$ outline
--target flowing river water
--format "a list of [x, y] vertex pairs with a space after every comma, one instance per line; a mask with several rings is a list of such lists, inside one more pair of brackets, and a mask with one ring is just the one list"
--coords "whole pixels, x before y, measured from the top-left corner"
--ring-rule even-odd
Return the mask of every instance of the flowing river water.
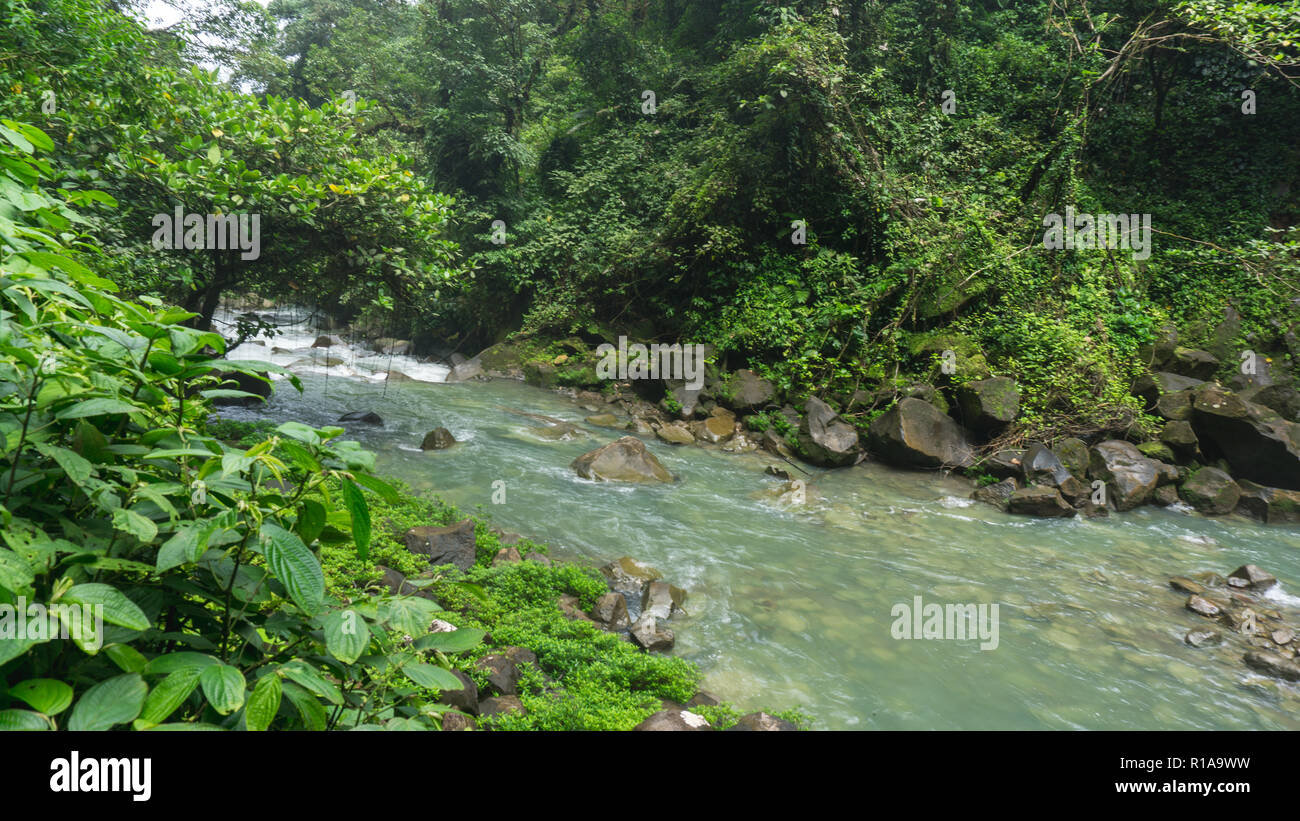
[[[446, 367], [344, 347], [309, 349], [316, 331], [299, 325], [264, 345], [244, 344], [231, 358], [272, 360], [302, 376], [302, 395], [282, 380], [265, 408], [222, 408], [224, 418], [334, 424], [344, 412], [372, 410], [383, 416], [383, 427], [349, 425], [349, 435], [378, 454], [377, 469], [535, 540], [550, 542], [557, 556], [599, 563], [625, 555], [647, 562], [688, 592], [685, 609], [667, 624], [678, 636], [674, 653], [700, 665], [705, 688], [748, 709], [802, 707], [822, 729], [1300, 729], [1300, 688], [1255, 674], [1240, 661], [1245, 647], [1237, 640], [1198, 650], [1182, 641], [1188, 630], [1207, 625], [1168, 584], [1170, 576], [1229, 571], [1251, 562], [1279, 577], [1270, 602], [1293, 626], [1300, 616], [1300, 526], [1264, 526], [1239, 517], [1206, 518], [1186, 510], [1147, 508], [1099, 519], [1042, 520], [1011, 516], [969, 500], [970, 481], [931, 473], [898, 471], [873, 463], [829, 472], [808, 467], [806, 504], [784, 505], [776, 498], [784, 482], [763, 472], [773, 457], [644, 441], [679, 482], [659, 487], [583, 481], [568, 466], [575, 457], [624, 434], [584, 423], [589, 412], [563, 396], [512, 381], [445, 383]], [[891, 635], [895, 605], [913, 605], [918, 595], [925, 604], [998, 604], [998, 645], [988, 650], [974, 640], [899, 640]], [[564, 442], [538, 435], [539, 421], [502, 408], [574, 421], [586, 435]], [[420, 452], [423, 434], [439, 425], [449, 429], [459, 443], [445, 451]], [[414, 379], [386, 384], [378, 375], [391, 368]], [[495, 482], [504, 482], [505, 503], [493, 504]]]

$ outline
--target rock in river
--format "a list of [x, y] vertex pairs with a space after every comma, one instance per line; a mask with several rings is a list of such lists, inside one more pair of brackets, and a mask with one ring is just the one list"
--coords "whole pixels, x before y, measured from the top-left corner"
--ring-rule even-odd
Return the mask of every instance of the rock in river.
[[641, 440], [634, 437], [626, 436], [576, 458], [570, 466], [582, 478], [600, 481], [653, 482], [671, 483], [675, 479], [645, 447]]
[[841, 419], [829, 405], [815, 397], [810, 397], [805, 404], [805, 416], [801, 422], [797, 437], [800, 453], [815, 464], [829, 466], [842, 466], [854, 463], [860, 454], [857, 429]]
[[957, 423], [931, 405], [919, 399], [905, 398], [870, 424], [868, 439], [871, 449], [886, 461], [897, 466], [927, 468], [950, 466], [970, 467], [975, 462], [969, 435]]
[[1123, 511], [1135, 508], [1146, 502], [1159, 483], [1160, 476], [1156, 461], [1145, 456], [1131, 443], [1120, 440], [1108, 440], [1095, 445], [1091, 450], [1091, 473], [1093, 477], [1105, 481], [1108, 491], [1118, 510]]
[[438, 427], [426, 434], [420, 446], [423, 451], [445, 449], [456, 443], [456, 441], [450, 431], [443, 427]]

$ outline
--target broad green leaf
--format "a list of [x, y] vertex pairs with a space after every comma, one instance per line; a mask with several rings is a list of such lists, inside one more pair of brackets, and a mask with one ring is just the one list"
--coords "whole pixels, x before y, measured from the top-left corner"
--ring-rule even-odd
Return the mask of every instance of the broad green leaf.
[[344, 663], [350, 664], [362, 655], [369, 646], [371, 635], [368, 624], [355, 610], [331, 611], [324, 619], [324, 632], [327, 648], [330, 654]]
[[450, 672], [443, 668], [428, 664], [418, 663], [408, 663], [401, 667], [401, 671], [416, 684], [424, 687], [442, 690], [461, 690], [464, 686], [463, 682]]
[[45, 443], [38, 443], [34, 446], [41, 453], [56, 462], [71, 481], [79, 486], [85, 483], [90, 477], [92, 470], [92, 466], [90, 462], [73, 451]]
[[338, 705], [342, 703], [342, 694], [334, 684], [326, 679], [316, 670], [307, 663], [298, 658], [281, 666], [280, 671], [283, 675], [314, 693], [325, 698], [332, 704]]
[[219, 663], [217, 659], [207, 654], [188, 651], [182, 651], [161, 656], [149, 661], [144, 670], [144, 675], [164, 675], [186, 668], [201, 670], [209, 666]]
[[157, 526], [153, 521], [137, 512], [123, 508], [119, 508], [113, 511], [112, 520], [115, 528], [134, 536], [143, 543], [151, 542], [157, 535], [158, 531]]
[[18, 709], [0, 710], [0, 731], [41, 731], [53, 729], [48, 718], [39, 713]]
[[106, 646], [104, 652], [119, 668], [128, 673], [145, 671], [148, 661], [135, 648], [128, 645], [119, 643]]
[[395, 504], [400, 502], [402, 497], [393, 487], [382, 481], [372, 476], [365, 474], [358, 474], [354, 477], [357, 483], [376, 493], [386, 502]]
[[348, 510], [351, 518], [353, 536], [356, 544], [358, 556], [364, 561], [368, 559], [371, 534], [371, 524], [368, 506], [360, 489], [352, 482], [345, 479], [342, 483], [342, 492], [344, 503]]
[[234, 667], [222, 663], [204, 668], [198, 678], [204, 694], [213, 708], [221, 715], [227, 715], [236, 710], [244, 703], [246, 684], [242, 673]]
[[324, 528], [326, 521], [326, 513], [324, 507], [318, 502], [309, 499], [303, 500], [295, 530], [303, 541], [308, 544], [314, 541], [320, 534]]
[[424, 598], [415, 596], [409, 596], [394, 599], [388, 602], [386, 620], [391, 628], [412, 636], [422, 636], [427, 633], [432, 620], [442, 611], [432, 602]]
[[10, 695], [20, 699], [39, 712], [48, 715], [56, 715], [71, 705], [74, 693], [73, 688], [60, 680], [42, 678], [25, 680], [11, 687], [9, 691]]
[[68, 603], [80, 605], [90, 605], [96, 614], [102, 606], [103, 621], [133, 630], [147, 630], [150, 626], [150, 622], [139, 606], [111, 585], [100, 583], [87, 583], [73, 586], [60, 598], [60, 603]]
[[446, 653], [462, 652], [473, 648], [479, 645], [485, 635], [485, 631], [475, 628], [462, 628], [454, 631], [427, 634], [414, 643], [415, 648], [421, 650], [434, 650]]
[[124, 413], [139, 413], [141, 409], [129, 403], [118, 399], [102, 398], [95, 398], [73, 404], [56, 414], [58, 420]]
[[143, 706], [148, 688], [139, 674], [122, 674], [98, 683], [83, 693], [76, 703], [67, 726], [71, 731], [95, 731], [106, 730], [116, 725], [130, 722], [138, 716]]
[[278, 674], [268, 674], [258, 680], [249, 696], [245, 710], [245, 724], [249, 731], [265, 731], [272, 723], [280, 707], [282, 696], [281, 680]]
[[183, 668], [170, 674], [155, 686], [146, 699], [140, 719], [151, 725], [159, 724], [166, 720], [186, 699], [193, 692], [199, 681], [201, 671], [196, 668]]
[[307, 729], [317, 731], [326, 729], [327, 724], [327, 717], [325, 709], [313, 694], [292, 682], [283, 682], [283, 693], [297, 708]]
[[260, 531], [264, 541], [263, 553], [273, 574], [284, 585], [293, 601], [309, 615], [320, 611], [324, 596], [324, 577], [319, 562], [298, 536], [274, 524], [264, 523]]

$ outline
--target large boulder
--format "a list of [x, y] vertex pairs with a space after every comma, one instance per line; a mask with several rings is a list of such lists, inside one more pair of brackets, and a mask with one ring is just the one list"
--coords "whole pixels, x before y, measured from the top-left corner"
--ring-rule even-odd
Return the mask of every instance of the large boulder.
[[1008, 499], [1008, 509], [1010, 513], [1042, 517], [1073, 517], [1077, 511], [1062, 496], [1056, 488], [1041, 485], [1015, 490]]
[[1088, 486], [1070, 471], [1055, 452], [1040, 443], [1032, 443], [1026, 450], [1022, 459], [1022, 470], [1027, 485], [1038, 485], [1056, 488], [1070, 503], [1077, 503], [1088, 495]]
[[961, 417], [966, 426], [979, 431], [993, 431], [1014, 420], [1019, 410], [1020, 393], [1015, 380], [1007, 377], [993, 377], [988, 379], [969, 382], [957, 388], [957, 402]]
[[443, 527], [426, 526], [414, 527], [407, 531], [404, 537], [405, 546], [409, 552], [427, 556], [431, 566], [452, 564], [463, 570], [467, 570], [474, 565], [476, 556], [475, 545], [475, 529], [473, 519], [468, 518], [458, 523]]
[[622, 594], [615, 592], [609, 592], [600, 597], [593, 608], [591, 615], [593, 620], [608, 630], [621, 630], [629, 627], [630, 621], [625, 598]]
[[678, 422], [659, 425], [655, 430], [656, 437], [670, 444], [694, 444], [695, 436], [685, 424]]
[[1208, 384], [1197, 390], [1194, 398], [1192, 424], [1203, 451], [1211, 458], [1223, 457], [1236, 475], [1264, 485], [1300, 491], [1300, 424], [1288, 422], [1272, 409], [1244, 401], [1239, 396], [1216, 384]]
[[775, 401], [777, 392], [774, 384], [748, 369], [741, 369], [731, 374], [726, 383], [726, 391], [729, 406], [739, 412], [756, 411]]
[[356, 422], [377, 426], [382, 426], [384, 423], [382, 418], [376, 413], [372, 411], [356, 411], [343, 414], [337, 421], [345, 423]]
[[1062, 440], [1053, 447], [1053, 451], [1067, 470], [1076, 478], [1082, 481], [1086, 480], [1090, 462], [1090, 456], [1087, 444], [1077, 438], [1070, 437]]
[[446, 382], [463, 382], [481, 378], [485, 375], [481, 360], [476, 357], [455, 364], [445, 379]]
[[1171, 420], [1165, 424], [1159, 436], [1161, 442], [1165, 443], [1179, 458], [1189, 459], [1195, 456], [1199, 451], [1199, 441], [1190, 422], [1183, 420]]
[[1217, 357], [1207, 351], [1182, 347], [1177, 347], [1166, 367], [1170, 372], [1191, 378], [1206, 380], [1213, 378], [1221, 363]]
[[1272, 384], [1267, 386], [1247, 388], [1241, 392], [1242, 398], [1249, 402], [1267, 407], [1275, 411], [1286, 420], [1293, 422], [1300, 422], [1300, 392], [1287, 384]]
[[1236, 481], [1241, 491], [1237, 507], [1237, 511], [1270, 524], [1283, 523], [1300, 523], [1300, 492], [1264, 486], [1245, 479]]
[[1146, 502], [1160, 483], [1160, 471], [1157, 461], [1144, 456], [1132, 443], [1119, 440], [1108, 440], [1095, 445], [1091, 450], [1090, 472], [1093, 477], [1105, 481], [1109, 496], [1119, 511], [1130, 510]]
[[643, 613], [630, 628], [631, 635], [636, 644], [648, 651], [666, 651], [672, 648], [676, 637], [671, 630], [659, 629], [656, 618], [648, 613]]
[[805, 417], [801, 422], [797, 437], [799, 452], [812, 463], [827, 466], [842, 466], [854, 463], [860, 455], [857, 430], [850, 424], [840, 419], [831, 407], [817, 397], [810, 397], [805, 404]]
[[1189, 476], [1180, 489], [1181, 498], [1200, 512], [1209, 515], [1222, 515], [1232, 512], [1236, 507], [1241, 495], [1241, 489], [1228, 474], [1214, 467], [1203, 467]]
[[886, 461], [897, 466], [920, 468], [955, 467], [969, 467], [975, 463], [974, 451], [968, 433], [949, 417], [920, 399], [906, 398], [871, 423], [868, 435], [868, 443], [871, 449]]
[[1259, 672], [1289, 681], [1300, 681], [1300, 664], [1277, 653], [1266, 651], [1252, 650], [1245, 653], [1244, 660], [1246, 665]]
[[674, 478], [645, 447], [644, 443], [634, 437], [626, 436], [580, 456], [571, 463], [571, 468], [583, 478], [599, 481], [649, 482], [673, 482]]

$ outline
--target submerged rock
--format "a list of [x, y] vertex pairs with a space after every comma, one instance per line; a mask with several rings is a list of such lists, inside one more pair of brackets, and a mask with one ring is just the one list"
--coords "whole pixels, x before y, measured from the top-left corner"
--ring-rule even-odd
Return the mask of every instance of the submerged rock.
[[731, 731], [796, 731], [797, 727], [793, 723], [764, 712], [756, 712], [742, 716], [737, 723], [727, 730]]
[[981, 487], [975, 490], [971, 498], [978, 501], [993, 505], [1004, 511], [1008, 510], [1010, 497], [1015, 493], [1019, 486], [1016, 480], [1012, 478], [1007, 478], [999, 482]]
[[666, 582], [656, 580], [648, 583], [642, 591], [642, 613], [651, 615], [659, 619], [666, 619], [680, 609], [686, 593], [681, 589]]
[[600, 571], [605, 577], [610, 588], [615, 591], [628, 594], [640, 599], [644, 589], [649, 583], [663, 578], [662, 574], [654, 568], [630, 557], [625, 556], [601, 567]]
[[421, 443], [421, 450], [427, 451], [432, 450], [446, 449], [456, 443], [456, 441], [450, 431], [443, 427], [438, 427], [426, 434]]
[[906, 398], [871, 423], [868, 438], [871, 449], [886, 461], [897, 466], [921, 468], [956, 467], [969, 467], [975, 463], [972, 445], [968, 435], [956, 422], [929, 404], [918, 399]]
[[570, 466], [582, 478], [600, 481], [655, 482], [672, 483], [674, 478], [645, 447], [642, 441], [628, 435], [576, 458]]
[[346, 413], [337, 420], [340, 422], [358, 422], [378, 426], [382, 426], [384, 423], [383, 419], [376, 413], [372, 411], [358, 411]]
[[1247, 652], [1243, 659], [1247, 666], [1264, 674], [1289, 681], [1300, 681], [1300, 664], [1274, 652], [1253, 650]]

